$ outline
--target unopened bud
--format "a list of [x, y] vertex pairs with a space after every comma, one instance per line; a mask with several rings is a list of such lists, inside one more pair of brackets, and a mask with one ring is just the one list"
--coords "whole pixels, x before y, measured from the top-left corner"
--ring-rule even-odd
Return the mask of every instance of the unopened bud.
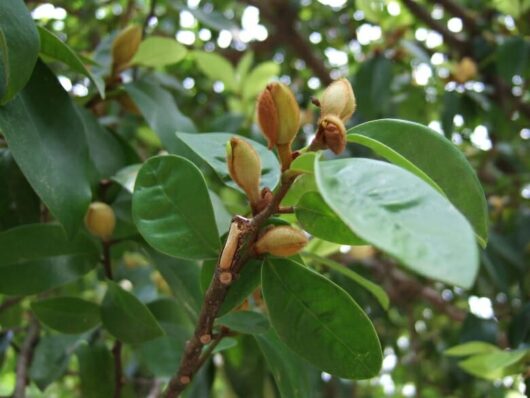
[[279, 145], [290, 145], [299, 130], [300, 122], [300, 110], [294, 96], [289, 87], [281, 83], [270, 83], [259, 97], [257, 109], [259, 124], [269, 144], [269, 148]]
[[341, 119], [334, 115], [328, 114], [321, 119], [319, 123], [318, 136], [319, 134], [324, 148], [328, 148], [336, 154], [340, 154], [344, 151], [346, 144], [346, 132], [345, 127]]
[[255, 245], [255, 250], [257, 254], [263, 254], [268, 253], [276, 256], [285, 257], [293, 255], [297, 253], [307, 244], [308, 240], [303, 232], [290, 226], [279, 226], [277, 227], [273, 227], [266, 231], [258, 240]]
[[142, 37], [142, 28], [138, 25], [131, 25], [119, 32], [114, 41], [112, 47], [113, 72], [118, 72], [127, 67], [128, 64], [138, 50]]
[[472, 59], [468, 57], [464, 57], [456, 66], [453, 74], [456, 81], [460, 83], [464, 83], [470, 80], [476, 76], [478, 72], [476, 64]]
[[261, 197], [259, 188], [261, 172], [261, 162], [258, 154], [254, 148], [247, 141], [234, 137], [227, 143], [227, 163], [229, 172], [231, 177], [236, 184], [243, 189], [253, 206], [259, 202]]
[[85, 217], [85, 224], [90, 233], [104, 240], [108, 239], [111, 237], [115, 227], [116, 221], [113, 209], [105, 203], [101, 202], [92, 202], [89, 207]]
[[342, 78], [331, 83], [326, 89], [320, 101], [321, 111], [321, 115], [325, 116], [330, 114], [338, 116], [340, 119], [345, 120], [349, 118], [354, 112], [356, 108], [356, 101], [351, 84], [347, 79]]

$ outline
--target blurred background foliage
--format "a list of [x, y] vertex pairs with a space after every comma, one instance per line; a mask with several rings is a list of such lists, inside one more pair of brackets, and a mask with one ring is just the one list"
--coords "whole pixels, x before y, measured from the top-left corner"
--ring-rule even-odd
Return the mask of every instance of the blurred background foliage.
[[[312, 137], [318, 113], [310, 101], [333, 79], [344, 76], [352, 82], [359, 106], [348, 127], [377, 118], [401, 118], [425, 124], [454, 142], [472, 163], [485, 189], [490, 211], [490, 242], [481, 255], [481, 272], [474, 287], [468, 291], [429, 282], [396, 269], [392, 261], [368, 247], [344, 247], [313, 241], [313, 251], [330, 256], [383, 286], [392, 299], [388, 312], [343, 275], [325, 269], [362, 304], [375, 324], [386, 354], [380, 376], [363, 382], [344, 381], [321, 373], [312, 378], [316, 397], [520, 397], [530, 390], [528, 359], [513, 370], [483, 379], [462, 371], [456, 359], [443, 354], [448, 348], [469, 341], [485, 341], [503, 349], [527, 347], [530, 342], [530, 157], [530, 2], [526, 0], [317, 0], [55, 0], [51, 2], [28, 0], [27, 5], [38, 25], [60, 37], [91, 66], [96, 80], [107, 79], [107, 99], [100, 99], [93, 82], [61, 63], [51, 64], [63, 87], [83, 106], [94, 111], [101, 125], [114, 132], [106, 169], [98, 172], [124, 184], [137, 167], [122, 168], [175, 145], [170, 137], [176, 124], [184, 131], [239, 133], [263, 142], [254, 123], [255, 99], [266, 83], [276, 78], [292, 87], [303, 110], [303, 124], [298, 146], [304, 146]], [[274, 396], [274, 385], [263, 364], [265, 360], [253, 339], [238, 337], [238, 344], [202, 371], [190, 397], [245, 397]], [[71, 397], [80, 395], [77, 374], [97, 375], [97, 369], [81, 369], [74, 358], [91, 357], [84, 364], [111, 364], [108, 350], [94, 351], [78, 350], [76, 337], [61, 338], [48, 331], [41, 337], [31, 369], [32, 378], [45, 393], [32, 386], [31, 397]], [[161, 312], [170, 289], [175, 295], [178, 278], [164, 273], [164, 266], [148, 267], [135, 242], [116, 245], [112, 255], [118, 266], [115, 278], [130, 288], [144, 302], [155, 301]], [[125, 350], [123, 362], [128, 381], [123, 396], [156, 396], [161, 380], [175, 369], [171, 348], [179, 344]], [[145, 66], [126, 69], [116, 80], [108, 81], [111, 64], [110, 49], [117, 32], [132, 24], [142, 25], [145, 37], [159, 36], [172, 39], [171, 61], [155, 62], [149, 52], [137, 63]], [[16, 351], [22, 342], [15, 332], [27, 323], [28, 303], [12, 302], [6, 297], [0, 307], [0, 395], [9, 395], [15, 382]], [[21, 184], [19, 199], [32, 211], [1, 213], [0, 230], [39, 219], [38, 202], [6, 150], [1, 152], [1, 184]], [[112, 202], [119, 221], [116, 238], [136, 234], [130, 215], [130, 192], [108, 181], [95, 187], [96, 195]], [[243, 198], [209, 177], [213, 196], [224, 203], [231, 213], [242, 211]], [[60, 289], [63, 293], [83, 291], [82, 298], [101, 297], [102, 289], [95, 274]], [[350, 143], [347, 155], [371, 156], [368, 150]], [[92, 389], [92, 396], [105, 397], [106, 392]], [[479, 366], [474, 373], [489, 376]]]

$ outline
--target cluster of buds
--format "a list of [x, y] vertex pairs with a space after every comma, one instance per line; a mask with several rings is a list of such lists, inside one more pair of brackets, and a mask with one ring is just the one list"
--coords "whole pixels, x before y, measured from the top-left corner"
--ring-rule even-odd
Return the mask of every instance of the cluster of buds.
[[336, 154], [343, 152], [346, 145], [346, 131], [344, 123], [354, 112], [356, 108], [356, 101], [351, 84], [348, 80], [343, 78], [335, 81], [328, 86], [324, 92], [322, 98], [319, 103], [321, 114], [318, 124], [318, 128], [316, 136], [314, 140], [311, 144], [311, 149], [329, 149]]

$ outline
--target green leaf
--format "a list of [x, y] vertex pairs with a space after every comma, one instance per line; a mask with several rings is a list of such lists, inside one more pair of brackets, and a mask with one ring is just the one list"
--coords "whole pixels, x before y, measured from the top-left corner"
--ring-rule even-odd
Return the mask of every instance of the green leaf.
[[227, 314], [217, 319], [217, 323], [226, 326], [239, 333], [250, 334], [259, 334], [267, 332], [270, 327], [269, 323], [266, 317], [258, 312], [248, 311], [236, 311]]
[[78, 279], [91, 270], [97, 265], [99, 258], [99, 249], [95, 246], [93, 241], [85, 235], [79, 235], [69, 241], [64, 234], [64, 230], [58, 225], [50, 224], [33, 224], [22, 226], [0, 233], [0, 292], [5, 294], [18, 295], [25, 295], [37, 293], [59, 286]]
[[62, 333], [69, 334], [80, 334], [93, 328], [100, 323], [99, 308], [96, 304], [74, 297], [60, 297], [56, 298], [47, 299], [32, 303], [31, 307], [40, 321], [49, 327]]
[[126, 155], [120, 142], [111, 132], [102, 126], [94, 115], [86, 109], [82, 108], [77, 108], [78, 113], [82, 121], [90, 156], [95, 169], [97, 178], [96, 183], [105, 178], [109, 178], [125, 166], [127, 162]]
[[149, 309], [132, 294], [124, 290], [115, 283], [107, 280], [108, 289], [101, 306], [101, 317], [104, 327], [113, 335], [124, 342], [132, 344], [137, 344], [157, 338], [164, 335], [164, 332]]
[[176, 8], [180, 10], [186, 10], [190, 12], [194, 17], [205, 25], [215, 30], [227, 30], [231, 31], [237, 28], [237, 25], [230, 19], [226, 17], [220, 12], [209, 10], [204, 10], [200, 8], [193, 8], [185, 6], [174, 1], [170, 3]]
[[51, 335], [41, 337], [38, 344], [35, 349], [29, 373], [30, 379], [43, 391], [52, 383], [63, 375], [67, 368], [70, 358], [80, 341], [80, 337], [72, 335]]
[[256, 341], [264, 356], [275, 381], [282, 398], [311, 398], [315, 397], [315, 393], [309, 381], [309, 367], [307, 363], [283, 344], [274, 331], [271, 328], [267, 333], [254, 335]]
[[210, 190], [208, 192], [213, 209], [217, 228], [220, 236], [224, 235], [229, 229], [231, 223], [232, 217], [226, 208], [221, 198], [214, 192]]
[[517, 19], [528, 10], [530, 9], [530, 0], [492, 0], [496, 8], [503, 13], [507, 14]]
[[301, 198], [295, 207], [295, 213], [298, 220], [304, 229], [312, 235], [325, 240], [346, 245], [361, 245], [366, 244], [359, 237], [354, 234], [351, 230], [335, 213], [324, 201], [318, 192], [307, 192]]
[[170, 257], [151, 249], [148, 252], [155, 266], [159, 271], [169, 286], [172, 292], [194, 323], [197, 319], [202, 301], [202, 297], [200, 289], [200, 270], [196, 263], [188, 261], [177, 259]]
[[159, 377], [170, 378], [177, 372], [185, 345], [186, 341], [185, 336], [162, 336], [152, 340], [144, 342], [137, 348], [136, 352], [142, 365], [144, 365], [154, 376]]
[[344, 159], [317, 163], [316, 169], [316, 180], [323, 198], [342, 220], [361, 238], [400, 260], [406, 267], [426, 277], [467, 288], [471, 287], [478, 270], [478, 252], [473, 232], [468, 222], [450, 203], [433, 188], [418, 177], [401, 168], [384, 162], [368, 159]]
[[39, 222], [40, 218], [40, 201], [22, 173], [20, 169], [14, 160], [8, 148], [1, 148], [0, 154], [0, 230], [4, 230], [19, 225]]
[[[230, 178], [226, 161], [226, 143], [236, 135], [227, 133], [209, 133], [193, 134], [177, 133], [177, 137], [181, 140], [194, 152], [204, 160], [207, 164], [211, 166], [224, 183], [229, 186], [236, 189], [241, 190]], [[277, 159], [272, 152], [262, 145], [245, 137], [237, 136], [251, 144], [258, 154], [261, 160], [262, 166], [262, 170], [261, 187], [268, 187], [272, 189], [278, 184], [280, 177], [280, 167]]]
[[295, 159], [291, 164], [289, 169], [299, 172], [313, 174], [314, 170], [315, 158], [318, 155], [314, 152], [308, 152], [302, 154]]
[[363, 379], [375, 376], [379, 371], [382, 361], [381, 347], [372, 323], [363, 311], [343, 289], [319, 274], [294, 262], [284, 259], [275, 259], [266, 261], [262, 270], [262, 289], [272, 325], [284, 343], [296, 353], [320, 369], [338, 377], [353, 379]]
[[393, 64], [389, 59], [382, 55], [377, 55], [361, 63], [355, 77], [353, 86], [356, 97], [360, 99], [357, 103], [357, 110], [356, 115], [362, 119], [367, 120], [379, 118], [391, 112], [391, 102], [392, 96], [391, 89], [393, 76], [392, 69]]
[[181, 157], [170, 155], [153, 157], [144, 163], [137, 176], [132, 208], [133, 217], [140, 233], [152, 247], [166, 254], [179, 258], [197, 259], [216, 258], [220, 249], [220, 243], [213, 210], [204, 178], [198, 168], [191, 162]]
[[388, 310], [389, 306], [389, 297], [383, 288], [360, 275], [344, 265], [335, 261], [312, 253], [303, 252], [300, 254], [304, 257], [326, 266], [331, 269], [342, 274], [355, 282], [370, 292], [378, 301], [385, 310]]
[[38, 62], [29, 83], [19, 95], [4, 107], [0, 107], [0, 125], [13, 156], [32, 187], [53, 214], [61, 223], [69, 235], [74, 235], [81, 224], [92, 195], [87, 171], [89, 162], [88, 149], [83, 130], [83, 124], [68, 94], [64, 91], [54, 75], [42, 62]]
[[39, 26], [37, 27], [40, 38], [40, 53], [66, 64], [74, 71], [83, 75], [89, 78], [96, 88], [101, 97], [105, 99], [105, 83], [102, 78], [91, 73], [77, 54], [65, 43], [54, 34], [43, 27]]
[[501, 350], [496, 346], [492, 344], [480, 341], [473, 341], [454, 346], [444, 352], [445, 355], [458, 357], [465, 356], [495, 352], [501, 352]]
[[[233, 282], [219, 311], [219, 315], [224, 315], [239, 305], [258, 287], [260, 280], [260, 270], [262, 265], [262, 261], [256, 260], [251, 260], [246, 263], [242, 270], [238, 279]], [[209, 285], [212, 279], [216, 264], [216, 260], [205, 261], [202, 267], [201, 276], [201, 287], [203, 292], [205, 292]]]
[[201, 51], [194, 51], [193, 54], [195, 60], [200, 70], [213, 80], [217, 80], [223, 82], [226, 90], [232, 91], [237, 90], [237, 84], [234, 67], [232, 65], [227, 59], [216, 53], [209, 53]]
[[252, 51], [246, 51], [241, 58], [238, 63], [235, 71], [237, 79], [240, 85], [244, 82], [249, 72], [254, 60], [254, 55]]
[[137, 64], [150, 67], [161, 67], [178, 63], [180, 61], [186, 56], [187, 52], [186, 48], [174, 39], [162, 37], [149, 37], [142, 41], [137, 52], [131, 61], [131, 64]]
[[39, 36], [32, 18], [26, 6], [22, 0], [2, 0], [0, 3], [0, 106], [11, 100], [18, 92], [24, 88], [31, 76], [37, 60], [39, 49]]
[[530, 54], [530, 41], [526, 40], [520, 36], [507, 38], [502, 44], [497, 47], [496, 52], [496, 64], [497, 70], [500, 75], [507, 83], [511, 85], [513, 76], [518, 75], [523, 78], [530, 73], [528, 70]]
[[348, 141], [360, 143], [374, 150], [377, 154], [417, 175], [446, 195], [449, 200], [463, 213], [470, 222], [476, 233], [482, 246], [486, 244], [488, 236], [488, 220], [487, 205], [484, 193], [476, 174], [462, 152], [444, 137], [427, 127], [419, 124], [401, 120], [383, 119], [362, 124], [353, 128], [348, 131]]
[[134, 191], [134, 187], [137, 176], [140, 169], [142, 165], [140, 164], [134, 164], [125, 167], [119, 170], [115, 175], [110, 178], [119, 184], [127, 191], [132, 194]]
[[198, 131], [190, 119], [181, 113], [171, 93], [160, 86], [147, 80], [138, 80], [132, 83], [123, 86], [127, 92], [139, 109], [144, 117], [148, 125], [156, 132], [165, 148], [172, 153], [179, 153], [179, 143], [175, 135], [175, 131], [194, 132]]
[[273, 77], [277, 76], [280, 72], [280, 66], [276, 62], [270, 61], [269, 62], [265, 62], [258, 65], [249, 73], [242, 83], [242, 95], [244, 99], [252, 99], [265, 89], [266, 86]]
[[93, 398], [110, 397], [114, 395], [115, 383], [114, 360], [109, 350], [104, 343], [96, 343], [93, 347], [83, 343], [77, 350], [76, 353], [79, 365], [79, 374], [81, 385], [81, 394], [83, 398]]
[[[515, 351], [505, 351], [493, 352], [475, 355], [463, 361], [459, 362], [460, 367], [467, 372], [477, 377], [493, 380], [498, 379], [510, 374], [520, 373], [522, 371], [522, 363], [523, 361], [530, 351], [528, 350], [519, 350]], [[518, 363], [521, 367], [517, 367]]]

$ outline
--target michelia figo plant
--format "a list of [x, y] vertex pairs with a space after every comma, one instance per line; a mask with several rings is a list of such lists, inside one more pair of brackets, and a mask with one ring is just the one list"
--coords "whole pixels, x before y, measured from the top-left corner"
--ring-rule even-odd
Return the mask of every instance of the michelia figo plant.
[[[211, 275], [193, 333], [185, 344], [177, 372], [170, 380], [166, 393], [168, 397], [177, 396], [188, 386], [211, 354], [224, 338], [236, 332], [254, 335], [260, 345], [262, 333], [273, 335], [300, 357], [319, 369], [342, 378], [365, 379], [378, 375], [382, 360], [380, 343], [370, 319], [343, 289], [305, 264], [305, 248], [312, 238], [345, 244], [371, 244], [399, 261], [402, 265], [423, 276], [464, 287], [472, 286], [478, 267], [476, 237], [485, 240], [474, 216], [438, 173], [432, 173], [428, 163], [403, 150], [400, 134], [404, 131], [433, 142], [453, 162], [457, 162], [478, 189], [479, 185], [472, 171], [450, 142], [420, 125], [394, 120], [370, 122], [347, 131], [344, 124], [355, 111], [356, 101], [351, 85], [346, 79], [339, 79], [325, 89], [320, 100], [314, 101], [321, 111], [314, 138], [308, 146], [295, 151], [292, 147], [300, 126], [300, 111], [292, 91], [283, 83], [270, 83], [257, 100], [257, 118], [269, 150], [277, 153], [280, 162], [258, 143], [242, 137], [211, 134], [195, 135], [179, 133], [178, 137], [220, 175], [232, 178], [231, 186], [245, 193], [250, 210], [234, 216], [226, 235], [216, 227], [215, 215], [201, 171], [188, 159], [172, 155], [157, 156], [148, 160], [139, 171], [133, 197], [133, 214], [138, 230], [154, 249], [178, 258], [218, 260], [206, 268]], [[348, 141], [366, 145], [391, 162], [358, 158], [327, 159], [322, 150], [328, 149], [337, 154], [343, 154]], [[256, 288], [259, 292], [259, 303], [249, 311], [241, 311], [237, 306]], [[384, 294], [371, 289], [383, 306], [387, 305]], [[225, 162], [221, 162], [220, 151], [226, 147]], [[311, 184], [297, 185], [301, 179], [311, 180]], [[263, 328], [251, 327], [258, 319]], [[275, 178], [265, 178], [265, 170]]]

